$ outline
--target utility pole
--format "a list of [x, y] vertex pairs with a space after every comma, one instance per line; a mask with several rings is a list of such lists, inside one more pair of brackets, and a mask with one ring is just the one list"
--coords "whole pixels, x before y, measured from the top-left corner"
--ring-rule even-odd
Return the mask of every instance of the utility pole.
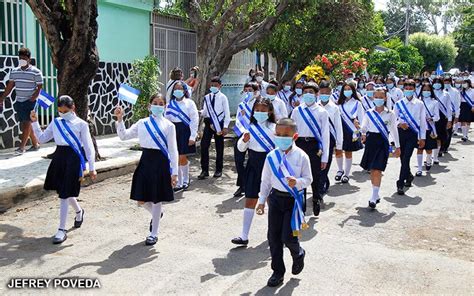
[[409, 29], [410, 25], [410, 0], [405, 0], [406, 2], [406, 12], [405, 29], [405, 46], [408, 46]]

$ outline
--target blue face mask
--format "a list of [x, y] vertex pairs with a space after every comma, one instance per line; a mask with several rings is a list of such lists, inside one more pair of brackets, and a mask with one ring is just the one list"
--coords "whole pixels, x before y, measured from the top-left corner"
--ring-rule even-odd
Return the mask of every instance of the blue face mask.
[[159, 117], [163, 115], [165, 109], [164, 106], [155, 105], [151, 105], [150, 108], [151, 113], [156, 117]]
[[364, 83], [360, 83], [359, 82], [358, 87], [362, 89], [364, 87]]
[[351, 98], [352, 94], [352, 90], [344, 90], [344, 91], [343, 93], [346, 98]]
[[330, 98], [330, 95], [325, 94], [321, 94], [320, 93], [319, 98], [322, 102], [328, 102]]
[[455, 86], [457, 88], [461, 88], [462, 84], [456, 83]]
[[414, 90], [405, 90], [404, 93], [405, 96], [408, 97], [412, 97], [414, 94]]
[[302, 93], [302, 89], [301, 88], [297, 88], [296, 87], [295, 92], [297, 95], [301, 95]]
[[284, 151], [288, 150], [292, 145], [293, 143], [293, 138], [291, 137], [287, 137], [275, 136], [275, 137], [274, 141], [277, 148]]
[[212, 86], [211, 88], [210, 86], [210, 90], [213, 94], [217, 94], [215, 93], [219, 92], [219, 88], [218, 88], [214, 86]]
[[387, 87], [390, 89], [391, 89], [395, 86], [394, 85], [393, 83], [389, 83], [388, 85], [387, 83]]
[[437, 90], [441, 89], [441, 86], [443, 86], [439, 83], [434, 83], [433, 86], [433, 88]]
[[369, 98], [372, 98], [374, 94], [374, 91], [368, 90], [367, 89], [366, 94]]
[[282, 88], [287, 92], [291, 90], [291, 86], [290, 85], [286, 85]]
[[431, 96], [431, 92], [429, 91], [422, 91], [422, 96], [426, 98], [432, 97]]
[[303, 95], [302, 99], [305, 104], [309, 106], [310, 105], [314, 104], [316, 100], [316, 96], [314, 94], [310, 93], [307, 93], [303, 94]]
[[174, 90], [173, 93], [174, 97], [178, 99], [180, 99], [184, 97], [184, 91], [182, 90]]
[[375, 105], [375, 106], [379, 107], [384, 105], [385, 101], [384, 99], [379, 98], [375, 98], [373, 101]]
[[339, 93], [342, 89], [342, 85], [338, 85], [336, 88], [338, 92], [339, 90]]
[[404, 89], [404, 85], [397, 85], [398, 88], [402, 90]]
[[271, 100], [272, 101], [275, 99], [276, 95], [271, 95], [267, 94], [267, 98]]
[[258, 123], [262, 123], [266, 121], [269, 118], [268, 113], [269, 112], [263, 112], [255, 111], [253, 115], [254, 118], [256, 119]]

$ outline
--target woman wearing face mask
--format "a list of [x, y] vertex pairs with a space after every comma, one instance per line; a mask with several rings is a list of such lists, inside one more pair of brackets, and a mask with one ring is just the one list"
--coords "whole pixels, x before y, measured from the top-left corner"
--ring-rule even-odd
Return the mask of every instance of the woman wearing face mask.
[[373, 82], [369, 82], [365, 87], [364, 95], [363, 96], [361, 100], [362, 105], [365, 111], [366, 111], [375, 107], [374, 103], [373, 102], [374, 91], [375, 87], [375, 83]]
[[340, 111], [343, 125], [343, 149], [345, 156], [345, 163], [343, 169], [343, 152], [336, 152], [336, 160], [338, 167], [338, 171], [334, 179], [343, 183], [349, 183], [349, 177], [352, 164], [352, 152], [357, 151], [363, 148], [360, 137], [360, 128], [359, 121], [363, 119], [364, 111], [361, 102], [360, 102], [353, 84], [344, 84], [343, 88], [338, 101]]
[[258, 195], [260, 188], [262, 171], [267, 154], [275, 148], [274, 140], [275, 126], [275, 117], [272, 102], [260, 96], [256, 101], [253, 107], [250, 123], [249, 130], [245, 132], [238, 142], [238, 147], [239, 151], [243, 152], [248, 150], [249, 156], [247, 163], [245, 181], [245, 204], [243, 220], [243, 226], [241, 235], [231, 240], [232, 243], [239, 245], [247, 245], [249, 233], [255, 210], [258, 199]]
[[303, 91], [304, 81], [300, 80], [299, 80], [294, 84], [293, 89], [293, 93], [290, 95], [289, 100], [290, 104], [289, 105], [288, 112], [291, 116], [291, 114], [294, 108], [296, 108], [300, 104], [302, 96]]
[[453, 78], [449, 77], [444, 78], [444, 83], [445, 89], [448, 93], [450, 97], [451, 103], [450, 108], [453, 116], [453, 120], [452, 125], [450, 129], [448, 129], [448, 137], [447, 141], [445, 145], [440, 148], [443, 153], [447, 153], [449, 147], [452, 139], [453, 131], [455, 131], [455, 126], [457, 126], [459, 121], [460, 110], [460, 106], [461, 100], [459, 91], [453, 86]]
[[174, 200], [173, 188], [176, 184], [178, 171], [178, 154], [175, 125], [164, 117], [166, 100], [161, 94], [155, 94], [150, 99], [149, 108], [151, 115], [147, 118], [141, 119], [127, 130], [123, 121], [124, 110], [120, 107], [117, 107], [114, 113], [117, 118], [117, 134], [121, 140], [126, 140], [138, 138], [142, 151], [142, 155], [139, 163], [133, 175], [130, 198], [149, 211], [151, 215], [150, 232], [145, 241], [145, 245], [153, 245], [157, 243], [159, 229], [160, 219], [162, 215], [162, 202], [169, 202]]
[[179, 155], [178, 182], [175, 188], [175, 192], [183, 191], [188, 189], [190, 183], [189, 170], [189, 163], [187, 155], [196, 153], [196, 146], [195, 144], [198, 130], [199, 116], [196, 105], [194, 101], [185, 97], [184, 84], [183, 82], [177, 82], [174, 86], [170, 102], [168, 104], [165, 115], [167, 119], [171, 121], [175, 125], [177, 144]]
[[403, 91], [395, 86], [395, 79], [389, 76], [386, 80], [386, 86], [388, 90], [388, 95], [389, 99], [387, 102], [387, 107], [392, 111], [394, 107], [396, 102], [403, 98]]
[[405, 79], [404, 78], [400, 78], [397, 83], [397, 88], [401, 90], [403, 93]]
[[468, 134], [471, 122], [474, 121], [474, 90], [470, 80], [464, 80], [462, 84], [462, 88], [460, 94], [461, 94], [461, 98], [460, 115], [459, 120], [461, 123], [462, 137], [462, 141], [465, 142], [468, 140]]
[[415, 97], [418, 98], [421, 96], [421, 78], [416, 78], [414, 79], [415, 83]]
[[39, 143], [46, 143], [54, 138], [57, 147], [49, 166], [44, 184], [44, 190], [54, 190], [58, 193], [60, 200], [60, 221], [58, 230], [53, 239], [53, 244], [59, 244], [63, 242], [67, 239], [66, 222], [68, 211], [68, 204], [72, 206], [76, 213], [73, 227], [78, 228], [82, 226], [84, 215], [84, 211], [79, 205], [77, 201], [80, 192], [81, 180], [86, 176], [86, 162], [89, 162], [89, 174], [92, 180], [96, 180], [95, 161], [95, 152], [89, 130], [88, 123], [76, 116], [75, 111], [75, 105], [73, 99], [66, 95], [62, 95], [58, 100], [57, 105], [60, 118], [55, 118], [43, 132], [37, 120], [37, 115], [33, 109], [30, 114], [31, 121], [33, 122], [33, 131], [38, 139]]
[[425, 144], [423, 148], [418, 148], [417, 153], [417, 158], [418, 170], [416, 174], [417, 177], [422, 176], [423, 154], [424, 149], [427, 155], [426, 158], [426, 171], [430, 171], [432, 164], [432, 150], [437, 148], [437, 141], [438, 137], [436, 127], [436, 122], [440, 120], [439, 104], [434, 93], [432, 86], [428, 83], [424, 83], [422, 89], [422, 95], [421, 99], [424, 104], [425, 109], [426, 125], [426, 139]]
[[266, 92], [267, 93], [266, 98], [270, 99], [274, 108], [275, 120], [277, 121], [282, 118], [286, 118], [288, 117], [288, 113], [285, 102], [280, 99], [277, 95], [277, 90], [278, 90], [277, 86], [271, 83], [269, 83], [267, 87]]
[[374, 103], [375, 107], [369, 110], [365, 113], [361, 128], [362, 140], [365, 144], [364, 153], [360, 165], [365, 170], [370, 171], [372, 187], [372, 195], [369, 201], [369, 208], [375, 209], [376, 205], [380, 201], [379, 192], [382, 177], [382, 173], [386, 168], [389, 156], [389, 147], [390, 149], [389, 133], [395, 144], [396, 149], [394, 153], [395, 157], [400, 157], [400, 148], [397, 124], [397, 117], [394, 112], [386, 108], [387, 95], [385, 89], [380, 88], [375, 90], [374, 95]]
[[342, 81], [338, 81], [335, 88], [334, 87], [333, 92], [331, 98], [334, 103], [337, 103], [338, 100], [342, 91], [342, 86], [343, 88], [344, 82]]
[[292, 93], [292, 89], [291, 80], [286, 79], [282, 81], [280, 85], [280, 89], [277, 95], [285, 104], [288, 112], [290, 105], [289, 99]]
[[434, 164], [439, 164], [439, 160], [438, 157], [442, 157], [442, 152], [441, 148], [446, 146], [448, 139], [448, 130], [452, 129], [452, 124], [453, 118], [451, 98], [448, 92], [444, 88], [444, 84], [442, 79], [436, 77], [433, 82], [434, 93], [439, 105], [439, 111], [440, 119], [436, 123], [436, 129], [438, 137], [437, 142], [437, 148], [433, 150], [433, 155], [432, 155]]

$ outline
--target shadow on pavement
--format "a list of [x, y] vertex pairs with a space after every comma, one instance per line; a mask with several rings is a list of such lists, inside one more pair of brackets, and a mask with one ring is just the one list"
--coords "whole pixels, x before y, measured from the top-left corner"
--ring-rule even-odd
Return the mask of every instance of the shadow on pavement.
[[69, 268], [60, 274], [61, 277], [77, 269], [87, 266], [98, 266], [97, 273], [101, 275], [106, 275], [111, 274], [121, 269], [130, 269], [150, 262], [157, 258], [159, 253], [155, 250], [153, 246], [145, 246], [143, 240], [133, 245], [128, 245], [119, 250], [114, 251], [108, 258], [102, 261], [94, 262], [89, 262], [77, 264]]
[[219, 204], [215, 205], [216, 211], [216, 213], [221, 214], [228, 213], [234, 210], [243, 210], [245, 197], [240, 197], [238, 198], [234, 197], [230, 197], [229, 199], [223, 200], [221, 204]]
[[339, 197], [345, 195], [349, 195], [358, 192], [360, 189], [360, 187], [353, 185], [340, 183], [336, 183], [336, 184], [330, 186], [328, 191], [327, 196]]
[[430, 174], [433, 173], [434, 173], [433, 167], [428, 173], [424, 172], [424, 175], [420, 177], [415, 177], [415, 178], [412, 183], [416, 185], [418, 187], [425, 187], [433, 185], [437, 183], [435, 178]]
[[309, 225], [308, 229], [302, 231], [301, 234], [300, 242], [303, 242], [308, 241], [315, 237], [316, 236], [318, 232], [315, 227], [318, 221], [316, 217], [312, 217], [307, 220], [308, 227]]
[[359, 221], [359, 225], [365, 227], [372, 227], [378, 224], [385, 223], [389, 221], [395, 215], [395, 211], [388, 214], [380, 212], [376, 209], [374, 210], [367, 207], [356, 207], [357, 215], [352, 215], [347, 218], [338, 224], [342, 229], [348, 221], [352, 220]]
[[[272, 295], [279, 295], [284, 296], [293, 294], [295, 288], [299, 286], [301, 279], [293, 278], [292, 278], [282, 286], [279, 288], [280, 287], [273, 288], [266, 286], [265, 286], [254, 294], [257, 296]], [[250, 291], [249, 294], [241, 294], [244, 295], [250, 295]]]
[[368, 171], [362, 170], [364, 171], [356, 171], [352, 172], [352, 175], [351, 180], [357, 181], [355, 182], [359, 183], [363, 183], [369, 180], [370, 180], [370, 173], [366, 172]]
[[412, 197], [408, 195], [405, 192], [405, 195], [399, 195], [395, 193], [391, 195], [393, 196], [382, 198], [391, 203], [392, 203], [393, 206], [397, 208], [407, 208], [408, 206], [412, 206], [420, 204], [422, 200], [422, 198], [418, 196]]

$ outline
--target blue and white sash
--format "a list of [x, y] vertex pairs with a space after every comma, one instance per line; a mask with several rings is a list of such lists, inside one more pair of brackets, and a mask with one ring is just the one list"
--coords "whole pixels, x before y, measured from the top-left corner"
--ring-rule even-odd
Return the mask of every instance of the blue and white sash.
[[167, 111], [166, 114], [168, 115], [172, 115], [180, 120], [187, 125], [190, 126], [191, 122], [191, 120], [189, 116], [184, 112], [176, 101], [177, 100], [171, 100], [168, 105]]
[[431, 121], [426, 120], [428, 127], [430, 131], [430, 134], [434, 136], [433, 137], [437, 136], [436, 127], [435, 128], [434, 118], [433, 114], [430, 111], [424, 100], [423, 101], [424, 105], [426, 110], [428, 114], [431, 119]]
[[339, 98], [339, 96], [335, 91], [333, 94], [332, 92], [331, 98], [332, 98], [334, 103], [338, 103], [337, 102]]
[[421, 136], [421, 131], [420, 127], [409, 111], [404, 101], [400, 99], [396, 104], [400, 112], [401, 118], [409, 125], [410, 129], [416, 133]]
[[451, 101], [451, 108], [453, 115], [453, 119], [454, 117], [454, 116], [456, 109], [455, 105], [453, 101]]
[[216, 95], [217, 94], [209, 94], [205, 96], [205, 103], [207, 110], [208, 115], [210, 116], [211, 120], [216, 132], [219, 133], [222, 131], [222, 130], [218, 116], [218, 115], [212, 106], [211, 99], [212, 95], [214, 95], [214, 99]]
[[308, 225], [306, 224], [303, 209], [303, 196], [302, 192], [299, 192], [296, 187], [292, 188], [288, 185], [287, 177], [296, 177], [294, 172], [287, 160], [283, 152], [277, 149], [271, 152], [267, 157], [272, 171], [275, 176], [280, 182], [281, 184], [287, 191], [295, 200], [291, 220], [291, 225], [293, 233], [293, 236], [301, 236], [301, 230], [308, 228]]
[[285, 90], [284, 92], [283, 90], [278, 93], [282, 95], [279, 95], [279, 97], [287, 104], [289, 104], [289, 100], [286, 94], [285, 95]]
[[[150, 116], [149, 119], [144, 121], [144, 124], [148, 133], [159, 149], [165, 156], [167, 158], [170, 165], [170, 174], [172, 169], [171, 166], [171, 162], [169, 153], [168, 149], [167, 140], [165, 136], [162, 132], [152, 116]], [[152, 126], [151, 128], [149, 122], [150, 122]]]
[[[341, 115], [343, 116], [341, 116], [343, 120], [342, 121], [346, 126], [353, 134], [353, 139], [357, 139], [358, 137], [359, 131], [356, 127], [353, 121], [355, 117], [354, 118], [352, 114], [350, 115], [348, 114], [344, 107], [344, 104], [342, 104], [341, 106], [340, 104]], [[354, 109], [357, 110], [357, 102]]]
[[322, 150], [323, 146], [321, 129], [316, 119], [309, 109], [308, 107], [302, 108], [304, 107], [300, 106], [297, 109], [299, 113], [308, 127], [311, 131], [319, 146], [319, 149]]
[[384, 138], [387, 142], [388, 143], [390, 143], [389, 138], [389, 131], [383, 120], [377, 111], [373, 110], [369, 110], [368, 112], [367, 110], [367, 115], [379, 132]]
[[82, 144], [70, 128], [67, 123], [65, 119], [54, 118], [54, 122], [58, 130], [63, 138], [66, 142], [74, 151], [80, 159], [80, 165], [81, 165], [79, 174], [80, 178], [83, 178], [86, 171], [86, 165], [84, 156], [82, 152]]
[[372, 100], [367, 97], [369, 96], [365, 96], [363, 97], [363, 101], [362, 105], [365, 111], [367, 111], [375, 107], [375, 105]]
[[271, 138], [265, 131], [258, 123], [251, 123], [248, 130], [252, 136], [260, 145], [267, 153], [275, 149], [275, 145], [273, 140]]
[[[246, 131], [249, 129], [251, 111], [249, 105], [248, 107], [248, 103], [244, 101], [244, 102], [240, 103], [238, 109], [236, 116], [236, 121], [234, 127], [234, 131], [237, 135], [239, 137]], [[242, 111], [245, 111], [243, 115], [242, 116]]]
[[[441, 107], [440, 109], [447, 119], [448, 115], [448, 111], [447, 107], [442, 101], [441, 97], [437, 97], [439, 103]], [[441, 93], [442, 96], [444, 96], [444, 93]]]
[[330, 131], [331, 134], [334, 138], [334, 140], [337, 140], [337, 132], [334, 124], [330, 117], [328, 117], [329, 121]]
[[474, 100], [470, 100], [472, 99], [468, 96], [466, 91], [462, 91], [461, 94], [463, 96], [465, 100], [470, 106], [472, 109], [474, 106]]

